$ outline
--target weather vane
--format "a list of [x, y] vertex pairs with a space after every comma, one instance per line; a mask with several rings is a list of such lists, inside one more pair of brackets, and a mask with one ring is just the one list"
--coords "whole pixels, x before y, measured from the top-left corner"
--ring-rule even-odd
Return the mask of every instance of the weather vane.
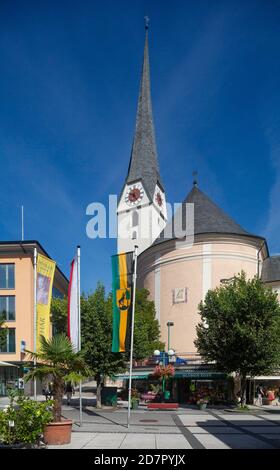
[[196, 170], [192, 172], [193, 176], [194, 180], [193, 178], [193, 184], [194, 186], [198, 186], [197, 175], [198, 177], [198, 173]]
[[150, 20], [148, 16], [146, 16], [144, 17], [145, 23], [145, 29], [148, 30], [149, 28], [149, 24]]

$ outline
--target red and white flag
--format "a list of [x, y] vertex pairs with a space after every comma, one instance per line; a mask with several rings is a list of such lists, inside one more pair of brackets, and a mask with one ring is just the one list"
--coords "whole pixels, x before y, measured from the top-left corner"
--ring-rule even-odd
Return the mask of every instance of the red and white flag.
[[68, 291], [68, 335], [76, 351], [80, 350], [79, 349], [79, 303], [78, 294], [79, 296], [78, 287], [78, 260], [76, 256], [72, 262], [71, 265], [70, 279]]

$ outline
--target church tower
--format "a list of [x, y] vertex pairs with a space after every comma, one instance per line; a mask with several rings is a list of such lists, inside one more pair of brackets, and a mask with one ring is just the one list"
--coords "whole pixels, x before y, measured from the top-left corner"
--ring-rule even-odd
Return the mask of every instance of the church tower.
[[124, 185], [119, 198], [117, 211], [118, 223], [118, 253], [132, 251], [137, 244], [139, 254], [152, 245], [154, 241], [165, 227], [167, 218], [165, 192], [160, 178], [153, 121], [150, 85], [149, 55], [148, 46], [148, 27], [146, 23], [146, 34], [144, 52], [144, 56], [137, 111], [135, 132], [128, 171]]

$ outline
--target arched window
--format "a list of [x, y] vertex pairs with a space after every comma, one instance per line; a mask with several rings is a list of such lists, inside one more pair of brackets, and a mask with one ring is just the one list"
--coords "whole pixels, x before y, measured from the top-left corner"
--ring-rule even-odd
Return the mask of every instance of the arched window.
[[137, 211], [133, 211], [132, 216], [132, 227], [134, 227], [138, 226], [139, 222], [139, 216]]

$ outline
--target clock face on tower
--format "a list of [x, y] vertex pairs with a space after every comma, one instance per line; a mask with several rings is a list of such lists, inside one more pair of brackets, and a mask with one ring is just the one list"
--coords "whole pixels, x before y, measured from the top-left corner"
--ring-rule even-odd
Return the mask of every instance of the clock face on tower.
[[125, 196], [125, 200], [127, 204], [131, 206], [139, 204], [139, 203], [142, 199], [144, 194], [144, 191], [141, 184], [139, 183], [131, 186], [128, 190]]
[[157, 190], [154, 197], [156, 203], [160, 210], [161, 208], [162, 210], [164, 201], [163, 195], [160, 190]]

